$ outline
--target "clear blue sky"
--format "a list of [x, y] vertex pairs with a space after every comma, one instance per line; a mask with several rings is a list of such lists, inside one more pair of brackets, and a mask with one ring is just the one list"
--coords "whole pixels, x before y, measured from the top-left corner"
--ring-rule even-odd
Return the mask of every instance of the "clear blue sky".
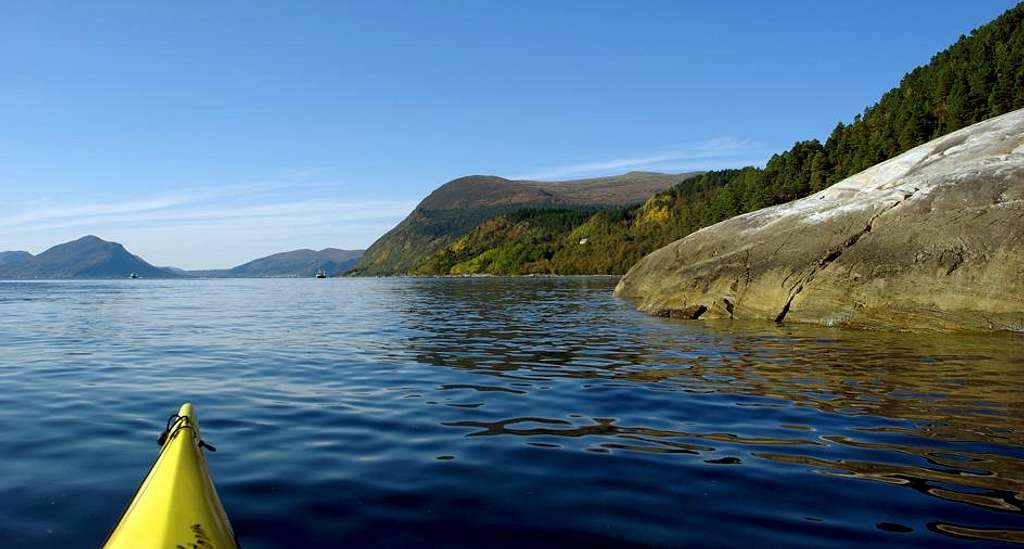
[[5, 2], [0, 13], [0, 249], [39, 250], [88, 233], [119, 241], [153, 263], [191, 268], [224, 267], [273, 252], [304, 247], [365, 247], [398, 221], [433, 188], [457, 176], [481, 172], [509, 177], [575, 178], [641, 169], [676, 171], [758, 164], [802, 138], [824, 138], [839, 120], [848, 121], [915, 66], [1013, 5], [1013, 1], [735, 2], [577, 2], [527, 1], [247, 2]]

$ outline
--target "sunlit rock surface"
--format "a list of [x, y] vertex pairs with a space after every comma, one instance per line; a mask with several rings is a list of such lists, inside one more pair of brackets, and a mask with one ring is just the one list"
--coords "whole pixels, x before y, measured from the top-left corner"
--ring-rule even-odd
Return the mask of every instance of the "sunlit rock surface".
[[617, 285], [616, 295], [635, 299], [640, 310], [671, 317], [760, 319], [862, 327], [925, 330], [1024, 331], [1024, 110], [1018, 110], [943, 136], [853, 176], [807, 198], [741, 215], [701, 230], [656, 251], [640, 260]]

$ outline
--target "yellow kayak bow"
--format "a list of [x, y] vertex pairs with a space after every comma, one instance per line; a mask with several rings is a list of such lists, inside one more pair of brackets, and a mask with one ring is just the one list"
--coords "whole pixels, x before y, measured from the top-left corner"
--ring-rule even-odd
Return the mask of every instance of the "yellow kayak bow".
[[144, 549], [148, 548], [199, 547], [206, 549], [229, 549], [238, 547], [234, 534], [210, 476], [203, 451], [204, 447], [213, 449], [201, 439], [196, 413], [191, 403], [184, 403], [178, 413], [170, 418], [166, 429], [160, 439], [161, 449], [156, 461], [107, 540], [105, 548]]

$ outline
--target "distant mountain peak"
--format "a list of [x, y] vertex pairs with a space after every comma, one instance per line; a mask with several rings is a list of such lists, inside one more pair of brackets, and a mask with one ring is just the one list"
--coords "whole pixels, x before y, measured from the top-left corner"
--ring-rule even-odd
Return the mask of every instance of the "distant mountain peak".
[[623, 175], [629, 176], [644, 175], [673, 175], [662, 172], [659, 172], [644, 170], [632, 170]]
[[513, 182], [513, 180], [503, 177], [491, 174], [469, 174], [471, 175], [462, 176], [451, 180], [447, 183], [476, 182]]
[[364, 250], [346, 250], [335, 248], [325, 248], [320, 251], [304, 248], [274, 254], [256, 259], [229, 269], [191, 271], [194, 276], [218, 277], [303, 277], [312, 276], [321, 269], [329, 275], [341, 274], [354, 266], [362, 254]]
[[32, 258], [34, 256], [30, 253], [25, 251], [5, 251], [0, 253], [0, 269], [6, 265], [13, 265], [22, 263]]
[[22, 252], [15, 256], [5, 253], [6, 261], [0, 261], [0, 277], [11, 278], [113, 278], [128, 277], [131, 273], [150, 278], [164, 278], [181, 276], [178, 272], [153, 266], [141, 258], [129, 252], [119, 243], [104, 240], [94, 235], [87, 235], [75, 240], [56, 245], [35, 256]]
[[436, 210], [475, 208], [494, 206], [533, 205], [604, 206], [624, 205], [641, 202], [693, 174], [669, 174], [653, 172], [633, 171], [625, 174], [583, 179], [552, 181], [513, 180], [493, 175], [472, 175], [456, 178], [438, 187], [420, 203], [417, 209]]

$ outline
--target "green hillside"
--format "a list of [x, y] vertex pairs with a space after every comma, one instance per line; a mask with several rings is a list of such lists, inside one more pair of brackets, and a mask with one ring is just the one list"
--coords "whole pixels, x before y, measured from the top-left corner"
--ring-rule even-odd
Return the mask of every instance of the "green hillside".
[[365, 253], [351, 275], [388, 275], [413, 273], [432, 254], [442, 250], [482, 222], [495, 216], [526, 209], [538, 210], [571, 208], [591, 212], [599, 208], [638, 204], [652, 196], [695, 174], [666, 174], [650, 172], [630, 172], [622, 175], [569, 181], [516, 181], [494, 176], [468, 176], [453, 180], [436, 189], [418, 205], [408, 217], [374, 243]]
[[497, 274], [515, 272], [524, 274], [553, 272], [553, 268], [549, 264], [554, 254], [563, 247], [559, 239], [563, 239], [576, 227], [588, 220], [593, 210], [583, 209], [528, 209], [500, 215], [490, 218], [442, 250], [430, 256], [419, 265], [413, 274], [451, 274], [486, 273]]
[[469, 209], [458, 209], [450, 208], [433, 210], [422, 208], [418, 208], [376, 242], [366, 251], [356, 268], [347, 274], [351, 275], [378, 275], [409, 274], [416, 270], [425, 257], [435, 250], [442, 249], [458, 237], [489, 218], [515, 209], [515, 206], [486, 206]]
[[506, 274], [550, 273], [555, 274], [621, 274], [646, 254], [696, 230], [740, 214], [804, 197], [927, 141], [985, 119], [1024, 107], [1024, 4], [1020, 4], [933, 57], [930, 63], [906, 74], [900, 84], [848, 124], [839, 123], [823, 145], [819, 140], [800, 141], [787, 151], [773, 156], [763, 169], [751, 168], [710, 172], [688, 179], [636, 206], [602, 210], [580, 221], [581, 211], [526, 211], [487, 220], [410, 270], [418, 274], [456, 274], [479, 273]]

